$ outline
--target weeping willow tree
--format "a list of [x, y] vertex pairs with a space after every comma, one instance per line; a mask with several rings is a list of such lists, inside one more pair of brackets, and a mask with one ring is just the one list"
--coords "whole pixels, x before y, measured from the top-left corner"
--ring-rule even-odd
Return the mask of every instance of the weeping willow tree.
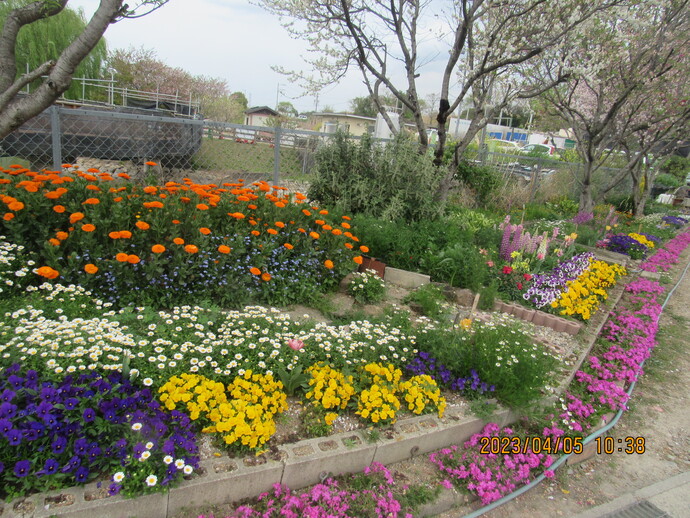
[[[38, 20], [32, 24], [26, 25], [20, 30], [17, 38], [15, 55], [18, 77], [30, 70], [34, 70], [44, 63], [53, 60], [57, 60], [63, 50], [83, 32], [87, 24], [82, 9], [77, 10], [66, 8], [57, 15]], [[107, 55], [106, 42], [102, 37], [95, 47], [77, 67], [73, 77], [100, 78]], [[14, 9], [29, 4], [31, 0], [7, 0], [0, 2], [0, 27], [4, 26], [8, 13]], [[79, 99], [82, 95], [82, 85], [77, 81], [63, 94], [67, 99]], [[41, 84], [41, 80], [36, 80], [29, 85], [29, 89], [33, 90]], [[87, 89], [87, 94], [92, 98], [99, 93]]]

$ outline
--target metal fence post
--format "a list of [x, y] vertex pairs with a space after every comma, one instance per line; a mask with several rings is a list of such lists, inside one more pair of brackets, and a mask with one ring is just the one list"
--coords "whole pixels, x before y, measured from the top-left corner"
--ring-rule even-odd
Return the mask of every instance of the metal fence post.
[[532, 169], [532, 173], [530, 195], [529, 199], [530, 203], [534, 202], [538, 188], [539, 183], [542, 169], [542, 159], [538, 159]]
[[280, 152], [281, 130], [281, 126], [274, 127], [274, 160], [273, 183], [274, 185], [278, 185], [280, 180]]
[[54, 170], [59, 171], [62, 169], [62, 150], [60, 121], [59, 108], [56, 104], [51, 107], [51, 124], [52, 150], [53, 166]]

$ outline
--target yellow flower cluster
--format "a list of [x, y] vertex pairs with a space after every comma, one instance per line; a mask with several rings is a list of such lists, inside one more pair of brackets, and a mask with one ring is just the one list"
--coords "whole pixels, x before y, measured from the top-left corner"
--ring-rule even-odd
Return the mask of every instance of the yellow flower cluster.
[[363, 378], [368, 380], [370, 385], [368, 389], [362, 390], [359, 396], [357, 414], [374, 423], [395, 423], [397, 411], [401, 408], [399, 396], [407, 403], [409, 409], [418, 415], [431, 409], [437, 411], [441, 418], [447, 403], [441, 395], [440, 390], [433, 379], [427, 375], [416, 376], [406, 382], [401, 382], [402, 371], [391, 365], [384, 366], [378, 363], [370, 363], [365, 366]]
[[615, 285], [617, 277], [627, 274], [626, 269], [620, 265], [607, 263], [599, 260], [590, 259], [590, 265], [587, 270], [574, 281], [569, 281], [566, 285], [566, 289], [557, 300], [553, 301], [551, 306], [556, 309], [561, 308], [559, 312], [562, 315], [578, 316], [584, 320], [588, 320], [597, 310], [601, 300], [606, 300], [608, 296], [607, 289]]
[[168, 410], [175, 410], [178, 404], [188, 412], [192, 420], [198, 420], [206, 425], [201, 432], [220, 434], [225, 443], [255, 450], [267, 442], [275, 432], [274, 416], [287, 409], [287, 398], [282, 389], [282, 382], [274, 380], [272, 376], [267, 374], [254, 374], [248, 369], [243, 375], [237, 377], [225, 388], [224, 384], [210, 380], [200, 375], [186, 373], [169, 379], [159, 390], [160, 400]]
[[645, 236], [637, 233], [629, 233], [628, 236], [650, 249], [654, 248], [654, 242], [650, 240]]
[[[351, 398], [355, 393], [352, 376], [346, 376], [339, 371], [332, 368], [326, 364], [319, 363], [311, 366], [306, 371], [312, 375], [309, 384], [310, 389], [306, 396], [307, 399], [313, 399], [315, 404], [319, 404], [325, 409], [345, 409]], [[335, 418], [333, 416], [331, 423]]]
[[399, 388], [402, 393], [402, 398], [407, 404], [409, 410], [418, 415], [432, 411], [436, 409], [440, 418], [442, 417], [446, 407], [446, 403], [445, 398], [441, 395], [441, 391], [436, 382], [431, 376], [425, 374], [416, 376], [407, 381], [400, 384]]

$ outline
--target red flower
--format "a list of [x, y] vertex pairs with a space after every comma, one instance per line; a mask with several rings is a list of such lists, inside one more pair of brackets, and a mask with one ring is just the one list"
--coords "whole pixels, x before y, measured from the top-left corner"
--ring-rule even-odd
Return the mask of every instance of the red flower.
[[532, 275], [528, 273], [524, 273], [526, 274], [523, 274], [523, 278], [527, 281], [531, 281], [532, 279]]
[[511, 274], [513, 270], [514, 269], [510, 266], [504, 266], [502, 270], [503, 274]]
[[520, 290], [522, 290], [523, 286], [521, 282], [518, 282], [517, 284], [517, 288]]

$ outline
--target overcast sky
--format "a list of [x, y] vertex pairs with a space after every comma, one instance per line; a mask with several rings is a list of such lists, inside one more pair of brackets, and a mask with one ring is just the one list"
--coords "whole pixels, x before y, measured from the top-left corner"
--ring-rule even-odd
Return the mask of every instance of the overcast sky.
[[[278, 101], [291, 101], [299, 111], [315, 110], [315, 99], [311, 97], [298, 98], [301, 90], [284, 77], [270, 69], [272, 65], [280, 65], [287, 68], [304, 70], [304, 65], [301, 56], [306, 53], [303, 42], [291, 39], [276, 17], [244, 0], [171, 0], [167, 4], [144, 18], [123, 20], [109, 27], [104, 36], [110, 49], [140, 47], [155, 50], [158, 58], [169, 66], [181, 68], [193, 74], [225, 79], [231, 91], [242, 91], [247, 95], [251, 106], [265, 105], [275, 107], [278, 88]], [[358, 72], [354, 71], [340, 83], [324, 89], [319, 96], [318, 109], [329, 105], [337, 111], [348, 111], [351, 98], [367, 94]], [[424, 72], [420, 80], [420, 92], [424, 96], [440, 86], [437, 73]], [[82, 8], [88, 20], [98, 5], [98, 0], [70, 0], [68, 7]], [[430, 48], [432, 58], [441, 54]]]

